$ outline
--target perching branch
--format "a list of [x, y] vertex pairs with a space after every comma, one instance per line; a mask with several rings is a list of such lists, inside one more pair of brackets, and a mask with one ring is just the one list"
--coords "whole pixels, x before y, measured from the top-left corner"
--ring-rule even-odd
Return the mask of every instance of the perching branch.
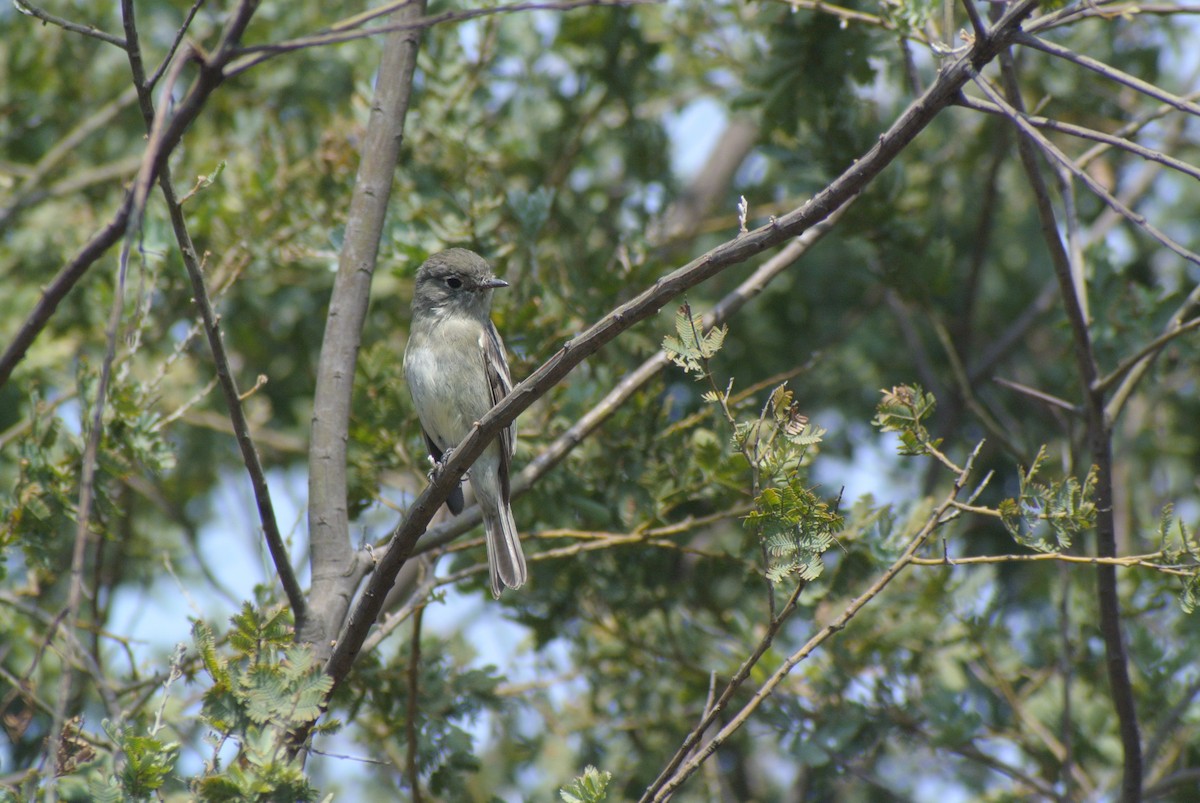
[[1019, 0], [993, 28], [988, 39], [976, 42], [963, 56], [946, 66], [924, 96], [914, 101], [866, 154], [804, 206], [719, 246], [669, 274], [570, 341], [485, 416], [455, 450], [439, 475], [414, 501], [404, 522], [394, 531], [390, 545], [377, 564], [325, 667], [336, 687], [345, 679], [359, 652], [368, 631], [377, 618], [389, 589], [435, 512], [489, 442], [521, 412], [556, 385], [582, 361], [634, 325], [650, 317], [677, 296], [727, 268], [799, 234], [824, 219], [870, 183], [944, 109], [951, 104], [976, 67], [997, 57], [1037, 4], [1037, 0]]

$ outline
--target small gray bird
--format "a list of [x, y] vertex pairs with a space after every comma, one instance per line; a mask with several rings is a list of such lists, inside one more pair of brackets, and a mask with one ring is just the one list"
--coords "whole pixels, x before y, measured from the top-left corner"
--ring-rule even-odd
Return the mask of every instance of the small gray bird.
[[[477, 421], [510, 392], [512, 386], [504, 345], [489, 315], [494, 288], [509, 286], [494, 276], [486, 260], [470, 250], [454, 248], [430, 256], [418, 269], [412, 306], [412, 322], [404, 359], [405, 375], [431, 457], [438, 463], [465, 438]], [[504, 586], [517, 589], [527, 580], [527, 570], [510, 505], [510, 467], [515, 445], [515, 425], [510, 425], [487, 447], [470, 469], [469, 477], [483, 515], [493, 595], [498, 598]], [[459, 486], [446, 501], [452, 513], [462, 512], [464, 500]]]

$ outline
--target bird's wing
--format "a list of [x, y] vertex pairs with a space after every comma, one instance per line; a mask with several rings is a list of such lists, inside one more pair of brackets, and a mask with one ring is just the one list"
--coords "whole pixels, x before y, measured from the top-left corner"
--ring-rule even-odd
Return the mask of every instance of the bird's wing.
[[[482, 339], [485, 361], [485, 365], [492, 405], [497, 404], [512, 391], [512, 381], [507, 362], [506, 351], [502, 340], [494, 325], [489, 321]], [[515, 451], [516, 428], [515, 422], [500, 432], [499, 438], [501, 447], [500, 476], [504, 497], [509, 499], [509, 467]]]

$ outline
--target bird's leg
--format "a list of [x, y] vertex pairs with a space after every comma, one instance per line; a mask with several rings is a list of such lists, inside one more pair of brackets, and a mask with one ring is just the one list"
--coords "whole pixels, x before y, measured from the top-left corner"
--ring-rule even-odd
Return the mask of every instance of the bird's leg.
[[[454, 447], [450, 447], [441, 453], [440, 459], [435, 457], [431, 454], [426, 457], [431, 465], [427, 475], [428, 481], [433, 482], [441, 474], [453, 455]], [[468, 480], [470, 477], [470, 468], [463, 475], [462, 480]]]
[[453, 451], [453, 446], [440, 454], [440, 457], [434, 457], [431, 453], [428, 457], [430, 464], [430, 468], [427, 474], [428, 479], [432, 482], [441, 474], [452, 457]]

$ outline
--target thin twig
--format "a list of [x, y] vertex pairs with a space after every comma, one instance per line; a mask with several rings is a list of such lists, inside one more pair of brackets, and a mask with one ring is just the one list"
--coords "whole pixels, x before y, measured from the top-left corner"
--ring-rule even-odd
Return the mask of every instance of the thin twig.
[[[165, 114], [158, 114], [151, 127], [139, 177], [132, 192], [132, 208], [118, 265], [118, 270], [106, 333], [107, 345], [101, 368], [85, 447], [81, 462], [80, 487], [76, 518], [77, 523], [71, 563], [69, 587], [64, 609], [68, 629], [77, 630], [79, 626], [79, 606], [84, 593], [83, 572], [90, 532], [90, 516], [95, 494], [94, 488], [101, 441], [104, 431], [104, 415], [124, 304], [124, 294], [130, 254], [144, 211], [155, 162], [164, 144]], [[57, 779], [66, 713], [75, 673], [65, 666], [60, 677], [51, 732], [50, 759], [52, 763], [52, 777]], [[182, 64], [177, 64], [168, 75], [164, 87], [164, 110]], [[69, 641], [65, 651], [69, 655], [73, 649]], [[55, 792], [52, 783], [49, 793], [53, 799]]]
[[1051, 394], [1002, 377], [994, 377], [993, 381], [997, 383], [1050, 406], [1077, 415], [1082, 415], [1083, 410], [1078, 406]]
[[183, 21], [177, 30], [171, 45], [155, 72], [144, 80], [143, 84], [148, 91], [153, 89], [175, 57], [178, 50], [197, 13], [206, 0], [193, 0], [193, 4], [189, 9]]
[[406, 739], [406, 765], [412, 803], [421, 803], [421, 799], [417, 743], [417, 725], [416, 721], [419, 706], [418, 699], [420, 668], [420, 646], [421, 626], [425, 605], [418, 606], [413, 617], [410, 658], [407, 670], [407, 706], [405, 727]]
[[[326, 33], [279, 42], [245, 47], [241, 51], [242, 56], [229, 65], [227, 76], [235, 76], [277, 55], [308, 48], [335, 45], [384, 34], [399, 32], [422, 31], [442, 24], [462, 22], [478, 18], [509, 13], [544, 10], [567, 11], [579, 8], [605, 6], [624, 6], [660, 3], [665, 0], [548, 0], [536, 2], [520, 2], [505, 6], [452, 11], [398, 22], [388, 23], [365, 30], [348, 30], [336, 29]], [[395, 4], [401, 9], [411, 10], [412, 2]], [[420, 11], [425, 11], [423, 2]]]
[[983, 21], [975, 4], [974, 0], [963, 0], [962, 4], [966, 12], [970, 22], [976, 39], [983, 39], [987, 37], [987, 30], [986, 25]]
[[1168, 249], [1195, 265], [1200, 266], [1200, 256], [1182, 245], [1149, 222], [1144, 216], [1134, 211], [1110, 192], [1096, 179], [1081, 169], [1065, 154], [1046, 138], [1028, 121], [1023, 112], [1018, 111], [1006, 102], [984, 77], [976, 76], [976, 85], [998, 106], [1003, 110], [1004, 114], [1048, 156], [1068, 170], [1111, 208]]
[[1158, 552], [1142, 555], [1108, 558], [1052, 552], [1046, 553], [991, 555], [947, 558], [915, 558], [911, 561], [914, 565], [954, 567], [977, 564], [994, 564], [1032, 562], [1052, 562], [1096, 566], [1105, 565], [1124, 568], [1145, 568], [1168, 575], [1182, 577], [1194, 577], [1200, 567], [1183, 564], [1178, 565], [1158, 563], [1157, 559], [1164, 557], [1164, 553]]
[[1154, 3], [1126, 2], [1122, 0], [1089, 0], [1085, 2], [1075, 2], [1056, 12], [1044, 15], [1030, 22], [1027, 27], [1030, 32], [1037, 32], [1073, 23], [1083, 19], [1097, 17], [1107, 20], [1130, 17], [1142, 14], [1155, 15], [1200, 14], [1200, 5], [1180, 3]]
[[1158, 353], [1170, 342], [1183, 335], [1191, 332], [1200, 327], [1200, 317], [1190, 320], [1160, 335], [1149, 342], [1136, 352], [1123, 359], [1113, 371], [1096, 381], [1094, 389], [1098, 391], [1104, 391], [1110, 388], [1119, 381], [1140, 362]]
[[720, 696], [711, 705], [694, 728], [688, 734], [653, 784], [648, 789], [641, 799], [642, 803], [650, 800], [655, 791], [668, 783], [686, 759], [690, 763], [695, 760], [696, 751], [701, 750], [708, 754], [715, 749], [714, 743], [716, 737], [701, 748], [700, 743], [705, 733], [713, 724], [772, 644], [779, 631], [795, 610], [800, 596], [807, 583], [798, 581], [797, 586], [781, 609], [778, 616], [772, 621], [756, 647], [742, 663], [726, 685]]
[[74, 33], [78, 33], [124, 49], [126, 45], [125, 40], [101, 30], [94, 26], [77, 23], [51, 14], [29, 4], [23, 0], [13, 0], [13, 5], [19, 13], [36, 18], [47, 24], [52, 24]]
[[[302, 627], [307, 617], [307, 605], [279, 529], [262, 463], [251, 437], [239, 390], [223, 342], [218, 316], [213, 308], [203, 275], [201, 261], [198, 256], [172, 180], [169, 165], [163, 164], [158, 173], [158, 182], [166, 204], [174, 232], [192, 287], [192, 296], [201, 318], [238, 445], [250, 479], [266, 543], [298, 627]], [[159, 118], [149, 90], [154, 81], [146, 79], [131, 0], [122, 0], [130, 66], [143, 114], [148, 125]], [[190, 44], [179, 50], [167, 78], [168, 86], [173, 83], [172, 76], [194, 56]], [[160, 104], [168, 104], [170, 95], [165, 91]], [[190, 13], [183, 26], [190, 24]], [[182, 39], [182, 28], [176, 39]]]
[[1090, 70], [1102, 76], [1192, 115], [1200, 116], [1200, 105], [1151, 84], [1100, 61], [1027, 33], [1018, 33], [1015, 39], [1015, 43], [1036, 49]]
[[113, 245], [119, 241], [126, 228], [132, 208], [132, 195], [127, 193], [114, 217], [82, 247], [72, 260], [65, 265], [46, 286], [34, 308], [0, 358], [0, 388], [5, 384], [32, 344], [48, 322], [63, 299], [94, 263]]
[[[98, 131], [104, 130], [115, 117], [136, 99], [136, 91], [129, 87], [81, 121], [44, 154], [22, 179], [21, 187], [7, 198], [7, 203], [0, 211], [0, 230], [4, 229], [15, 214], [39, 199], [54, 193], [41, 190], [44, 178], [68, 157], [73, 154], [86, 139]], [[123, 167], [125, 162], [117, 162]]]
[[[133, 193], [127, 193], [113, 219], [84, 246], [78, 253], [54, 278], [43, 293], [34, 309], [0, 358], [0, 388], [4, 385], [33, 342], [44, 328], [60, 302], [83, 275], [126, 232], [134, 204]], [[227, 18], [218, 46], [209, 59], [201, 63], [198, 77], [185, 97], [179, 104], [163, 135], [150, 176], [146, 177], [148, 185], [198, 115], [210, 96], [227, 78], [224, 68], [257, 7], [255, 0], [240, 0]]]
[[[1160, 104], [1157, 108], [1146, 111], [1136, 116], [1124, 125], [1112, 132], [1112, 136], [1128, 140], [1128, 138], [1138, 133], [1152, 123], [1174, 112], [1175, 108], [1167, 104]], [[1110, 146], [1106, 144], [1097, 144], [1084, 153], [1076, 160], [1076, 164], [1081, 168], [1085, 169], [1093, 161], [1101, 156], [1109, 150]], [[1195, 101], [1200, 98], [1200, 91], [1194, 91], [1182, 97], [1189, 101]], [[1188, 79], [1189, 84], [1194, 83], [1197, 75], [1200, 74], [1200, 64]]]
[[959, 393], [968, 409], [974, 414], [987, 430], [991, 438], [995, 439], [1007, 453], [1018, 459], [1026, 457], [1025, 451], [1013, 441], [1006, 430], [979, 399], [976, 394], [960, 358], [958, 351], [948, 330], [940, 318], [935, 316], [933, 320], [933, 327], [949, 363]]
[[[1037, 128], [1053, 131], [1096, 142], [1132, 153], [1150, 161], [1156, 162], [1193, 178], [1200, 179], [1200, 168], [1156, 150], [1141, 145], [1121, 136], [1109, 134], [1092, 129], [1036, 115], [1027, 115], [1024, 119]], [[965, 108], [1005, 117], [1005, 111], [996, 104], [964, 95], [959, 103]], [[1081, 169], [1086, 165], [1082, 156], [1075, 164]]]

